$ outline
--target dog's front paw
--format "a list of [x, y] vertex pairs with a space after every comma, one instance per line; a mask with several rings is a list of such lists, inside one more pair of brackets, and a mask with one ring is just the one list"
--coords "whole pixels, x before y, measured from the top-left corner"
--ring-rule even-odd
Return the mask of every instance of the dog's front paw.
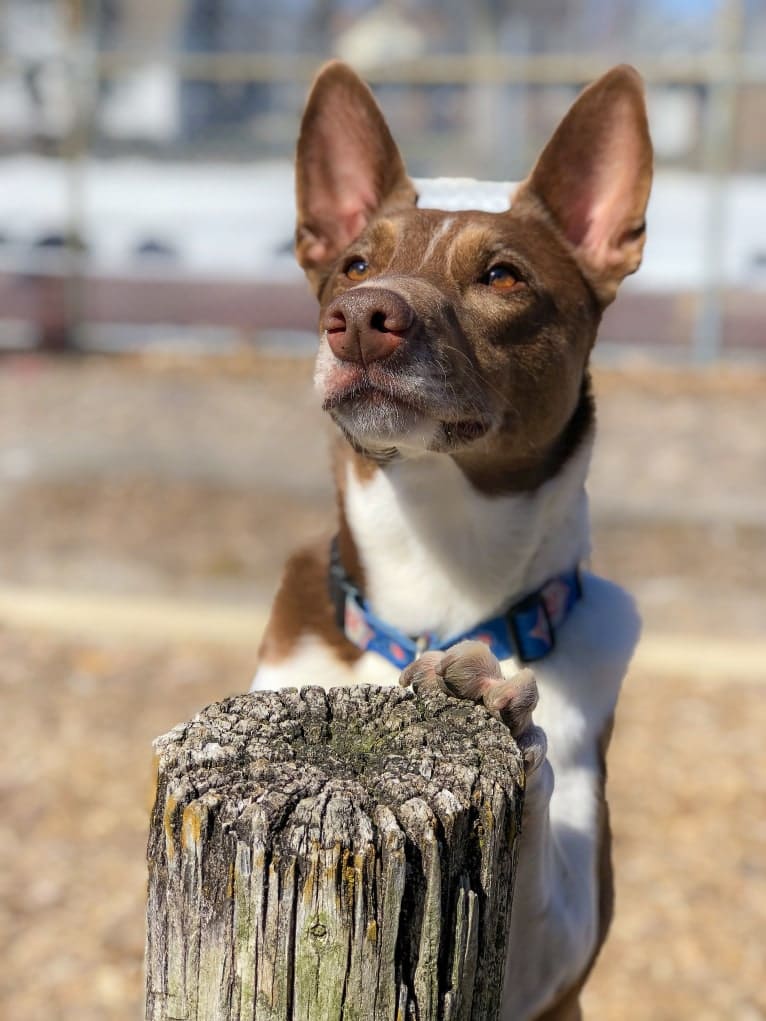
[[481, 702], [507, 725], [523, 754], [527, 773], [535, 772], [545, 758], [547, 746], [544, 732], [532, 722], [532, 715], [538, 700], [536, 680], [532, 671], [525, 668], [509, 678], [504, 677], [499, 662], [486, 645], [477, 641], [463, 641], [445, 652], [427, 652], [405, 669], [400, 678], [400, 684], [417, 690], [422, 687], [436, 688], [457, 697]]

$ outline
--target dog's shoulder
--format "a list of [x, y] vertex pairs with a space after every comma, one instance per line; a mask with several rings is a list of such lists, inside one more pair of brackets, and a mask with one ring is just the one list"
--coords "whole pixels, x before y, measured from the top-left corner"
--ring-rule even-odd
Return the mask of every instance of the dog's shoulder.
[[360, 658], [360, 652], [347, 639], [337, 626], [328, 584], [329, 560], [329, 542], [318, 542], [294, 553], [286, 564], [260, 648], [258, 669], [253, 687], [261, 688], [280, 687], [295, 684], [318, 684], [342, 681], [344, 673]]
[[397, 682], [398, 672], [390, 663], [373, 653], [365, 653], [348, 640], [336, 621], [336, 608], [331, 597], [328, 579], [330, 567], [330, 541], [322, 541], [301, 549], [291, 556], [285, 567], [261, 644], [257, 669], [251, 690], [277, 689], [311, 684], [328, 688], [348, 683], [370, 683], [391, 684]]
[[616, 583], [585, 571], [582, 576], [583, 597], [573, 617], [571, 634], [566, 643], [567, 654], [575, 658], [583, 676], [583, 686], [603, 715], [611, 717], [625, 676], [639, 640], [641, 629], [641, 618], [633, 596]]
[[567, 643], [576, 648], [576, 654], [581, 661], [598, 667], [599, 673], [624, 675], [640, 636], [641, 620], [635, 601], [631, 594], [615, 583], [590, 572], [581, 572], [583, 597], [572, 616], [571, 634], [567, 636]]

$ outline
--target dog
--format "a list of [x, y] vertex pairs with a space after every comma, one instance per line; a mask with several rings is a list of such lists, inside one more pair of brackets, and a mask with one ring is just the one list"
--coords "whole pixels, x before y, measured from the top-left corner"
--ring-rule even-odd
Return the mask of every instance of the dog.
[[321, 337], [314, 378], [325, 409], [339, 428], [333, 457], [338, 499], [338, 532], [332, 543], [300, 552], [288, 562], [263, 640], [253, 689], [352, 682], [430, 685], [485, 704], [507, 723], [525, 757], [526, 789], [502, 1013], [507, 1021], [569, 1021], [581, 1017], [580, 992], [608, 930], [612, 908], [610, 838], [605, 790], [605, 758], [617, 697], [641, 627], [633, 602], [620, 588], [582, 569], [590, 551], [586, 481], [596, 418], [588, 365], [602, 312], [641, 261], [653, 157], [641, 79], [630, 66], [615, 67], [580, 94], [503, 212], [424, 208], [371, 91], [348, 66], [334, 61], [321, 70], [306, 105], [297, 150], [297, 257], [319, 299]]

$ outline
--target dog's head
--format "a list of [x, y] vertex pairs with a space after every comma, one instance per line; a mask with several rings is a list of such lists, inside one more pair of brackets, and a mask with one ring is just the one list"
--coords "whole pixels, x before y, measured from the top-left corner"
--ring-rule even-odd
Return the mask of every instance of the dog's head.
[[650, 190], [652, 159], [641, 80], [633, 68], [615, 67], [580, 95], [546, 146], [529, 177], [516, 190], [510, 210], [497, 214], [473, 211], [450, 213], [416, 207], [417, 193], [372, 93], [348, 66], [334, 61], [322, 70], [313, 87], [303, 119], [297, 154], [297, 256], [319, 298], [321, 341], [315, 378], [325, 406], [355, 447], [377, 457], [431, 451], [448, 453], [478, 482], [494, 488], [502, 476], [526, 489], [550, 473], [568, 442], [565, 436], [586, 402], [587, 362], [603, 309], [612, 300], [622, 279], [640, 265], [645, 236], [645, 210]]

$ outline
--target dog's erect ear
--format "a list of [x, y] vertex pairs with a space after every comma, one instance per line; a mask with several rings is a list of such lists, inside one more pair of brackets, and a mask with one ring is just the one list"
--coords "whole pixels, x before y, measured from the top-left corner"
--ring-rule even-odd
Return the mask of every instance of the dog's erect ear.
[[648, 128], [642, 80], [634, 68], [624, 65], [614, 68], [581, 93], [543, 151], [532, 172], [514, 196], [513, 207], [521, 210], [542, 205], [564, 236], [603, 306], [614, 299], [620, 281], [639, 267], [645, 240], [645, 214], [652, 178], [652, 149]]
[[329, 265], [362, 231], [374, 212], [415, 204], [416, 192], [406, 173], [402, 159], [370, 90], [348, 66], [334, 60], [321, 70], [313, 86], [303, 117], [297, 149], [296, 174], [297, 215], [296, 252], [298, 260], [311, 279]]

